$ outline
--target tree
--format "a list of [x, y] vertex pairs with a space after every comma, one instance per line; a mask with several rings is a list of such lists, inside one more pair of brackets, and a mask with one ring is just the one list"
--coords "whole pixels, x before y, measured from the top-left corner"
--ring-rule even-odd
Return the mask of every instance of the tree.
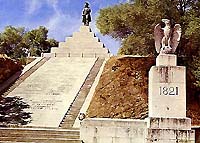
[[12, 58], [19, 58], [26, 55], [26, 52], [27, 46], [23, 41], [23, 37], [25, 33], [25, 28], [21, 27], [17, 28], [11, 26], [7, 26], [3, 32], [3, 33], [0, 34], [0, 52], [7, 55]]
[[26, 33], [25, 38], [25, 40], [28, 46], [29, 46], [29, 50], [32, 56], [40, 56], [42, 52], [50, 51], [49, 50], [49, 45], [48, 47], [47, 37], [48, 31], [45, 27], [41, 26], [37, 29], [34, 29]]
[[9, 57], [17, 59], [25, 57], [29, 54], [27, 53], [31, 53], [32, 56], [40, 56], [42, 52], [50, 52], [50, 48], [53, 46], [58, 46], [58, 42], [54, 39], [48, 39], [48, 29], [42, 26], [39, 27], [39, 28], [28, 31], [24, 30], [26, 29], [22, 27], [16, 28], [12, 26], [7, 26], [3, 32], [1, 33], [0, 34], [0, 53], [3, 54], [7, 54]]
[[100, 30], [103, 35], [109, 35], [116, 39], [122, 40], [122, 46], [119, 51], [119, 54], [131, 54], [150, 55], [155, 54], [154, 42], [153, 35], [154, 26], [161, 21], [162, 18], [166, 18], [170, 19], [174, 23], [180, 23], [182, 27], [182, 38], [178, 47], [177, 52], [178, 55], [187, 56], [194, 54], [196, 55], [199, 50], [199, 46], [200, 42], [198, 42], [199, 34], [198, 30], [199, 28], [200, 4], [199, 0], [168, 0], [170, 1], [162, 0], [135, 0], [134, 3], [129, 3], [121, 4], [103, 9], [100, 10], [99, 15], [97, 19], [97, 26]]
[[49, 48], [50, 49], [52, 47], [58, 47], [58, 41], [57, 41], [54, 39], [49, 39], [47, 40]]
[[182, 60], [182, 64], [188, 67], [188, 70], [193, 72], [192, 73], [189, 78], [192, 80], [189, 82], [194, 82], [198, 93], [199, 92], [200, 84], [199, 82], [200, 78], [200, 68], [196, 68], [200, 66], [199, 60], [200, 52], [200, 16], [200, 0], [137, 0], [132, 3], [128, 3], [116, 5], [112, 7], [105, 8], [100, 10], [97, 19], [96, 24], [100, 31], [104, 35], [108, 35], [118, 40], [122, 40], [122, 45], [118, 52], [119, 54], [140, 55], [155, 55], [154, 37], [153, 33], [155, 25], [160, 22], [162, 18], [167, 18], [171, 20], [172, 24], [179, 23], [181, 24], [182, 32], [182, 37], [176, 52], [177, 55], [183, 57], [187, 57], [187, 60]]

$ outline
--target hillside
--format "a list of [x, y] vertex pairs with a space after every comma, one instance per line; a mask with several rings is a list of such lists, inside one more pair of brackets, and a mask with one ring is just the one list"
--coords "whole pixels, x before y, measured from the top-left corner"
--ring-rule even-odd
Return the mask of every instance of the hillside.
[[0, 55], [0, 83], [4, 82], [6, 80], [11, 76], [18, 71], [20, 71], [22, 68], [23, 67], [19, 64], [20, 63], [9, 58], [2, 55]]
[[[151, 66], [155, 64], [155, 58], [151, 57], [113, 57], [107, 61], [100, 79], [95, 91], [93, 98], [87, 112], [87, 117], [96, 118], [123, 118], [140, 119], [145, 119], [148, 115], [148, 72]], [[195, 94], [195, 89], [192, 85], [192, 76], [188, 70], [187, 73], [187, 116], [192, 118], [192, 125], [200, 125], [200, 109], [199, 111], [200, 104], [193, 94]]]

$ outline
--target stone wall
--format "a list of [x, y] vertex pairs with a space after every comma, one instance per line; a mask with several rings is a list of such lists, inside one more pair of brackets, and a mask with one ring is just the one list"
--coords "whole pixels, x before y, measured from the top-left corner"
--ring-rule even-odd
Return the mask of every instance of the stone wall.
[[115, 119], [97, 118], [88, 118], [90, 119], [85, 119], [81, 124], [80, 135], [80, 139], [85, 143], [133, 143], [145, 143], [146, 130], [147, 124], [144, 120], [122, 119]]

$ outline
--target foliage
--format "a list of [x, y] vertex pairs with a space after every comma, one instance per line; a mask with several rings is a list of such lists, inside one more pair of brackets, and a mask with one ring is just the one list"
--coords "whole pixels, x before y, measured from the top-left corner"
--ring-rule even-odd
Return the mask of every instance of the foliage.
[[99, 13], [96, 24], [100, 31], [104, 35], [109, 35], [114, 38], [118, 40], [122, 40], [122, 45], [118, 52], [119, 54], [138, 55], [149, 55], [156, 54], [154, 46], [154, 38], [153, 33], [155, 25], [160, 22], [162, 18], [167, 18], [171, 20], [172, 24], [179, 23], [181, 24], [182, 31], [182, 35], [180, 43], [177, 49], [176, 54], [180, 56], [189, 57], [189, 60], [185, 64], [186, 66], [191, 65], [188, 69], [192, 71], [194, 77], [193, 81], [198, 88], [199, 86], [199, 81], [200, 69], [195, 67], [200, 65], [197, 59], [192, 57], [200, 57], [200, 17], [200, 0], [144, 0], [135, 0], [130, 3], [116, 5], [112, 7], [108, 7], [100, 10]]
[[25, 57], [30, 53], [31, 56], [40, 56], [42, 52], [50, 52], [50, 48], [53, 46], [57, 46], [58, 44], [58, 42], [56, 40], [52, 39], [48, 39], [48, 29], [42, 26], [39, 27], [39, 28], [28, 31], [24, 30], [26, 29], [22, 27], [16, 28], [12, 26], [7, 26], [1, 34], [0, 32], [0, 53], [7, 54], [9, 57], [14, 58], [21, 58]]
[[20, 57], [25, 55], [25, 51], [27, 47], [23, 40], [23, 37], [25, 33], [25, 29], [23, 28], [16, 28], [11, 26], [7, 26], [4, 31], [5, 32], [1, 33], [0, 38], [1, 43], [0, 44], [0, 52], [7, 55], [12, 58], [16, 57]]
[[[173, 24], [176, 23], [180, 23], [182, 27], [182, 38], [178, 47], [177, 51], [177, 55], [188, 56], [195, 54], [196, 56], [199, 50], [199, 46], [200, 42], [198, 40], [200, 35], [198, 31], [200, 22], [199, 18], [200, 14], [200, 4], [199, 0], [168, 0], [170, 1], [162, 0], [134, 0], [134, 3], [129, 3], [121, 4], [103, 9], [100, 10], [99, 15], [97, 19], [97, 26], [100, 30], [103, 35], [109, 35], [116, 39], [122, 40], [122, 46], [120, 50], [119, 49], [119, 54], [133, 54], [148, 55], [155, 54], [154, 42], [153, 35], [154, 26], [161, 21], [162, 18], [167, 18], [171, 20]], [[141, 42], [138, 40], [142, 38]]]
[[4, 126], [11, 125], [25, 125], [30, 122], [30, 115], [31, 113], [26, 112], [23, 110], [29, 108], [29, 105], [22, 101], [23, 100], [19, 97], [1, 97], [0, 100], [0, 124]]
[[192, 64], [191, 68], [192, 66], [191, 70], [192, 68], [192, 72], [196, 80], [194, 84], [195, 84], [195, 87], [196, 85], [199, 89], [199, 93], [200, 91], [200, 57], [193, 57], [194, 59], [192, 63]]

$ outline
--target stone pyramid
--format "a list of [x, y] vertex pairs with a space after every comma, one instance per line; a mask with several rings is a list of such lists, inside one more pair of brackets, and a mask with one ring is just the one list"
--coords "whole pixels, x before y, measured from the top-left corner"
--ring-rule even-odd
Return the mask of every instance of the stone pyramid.
[[82, 57], [93, 58], [98, 57], [105, 58], [110, 57], [110, 55], [109, 51], [99, 39], [99, 38], [95, 36], [95, 35], [91, 30], [89, 26], [81, 26], [79, 32], [74, 32], [72, 36], [73, 37], [66, 37], [66, 38], [65, 42], [60, 42], [58, 47], [52, 47], [51, 52], [51, 57]]

